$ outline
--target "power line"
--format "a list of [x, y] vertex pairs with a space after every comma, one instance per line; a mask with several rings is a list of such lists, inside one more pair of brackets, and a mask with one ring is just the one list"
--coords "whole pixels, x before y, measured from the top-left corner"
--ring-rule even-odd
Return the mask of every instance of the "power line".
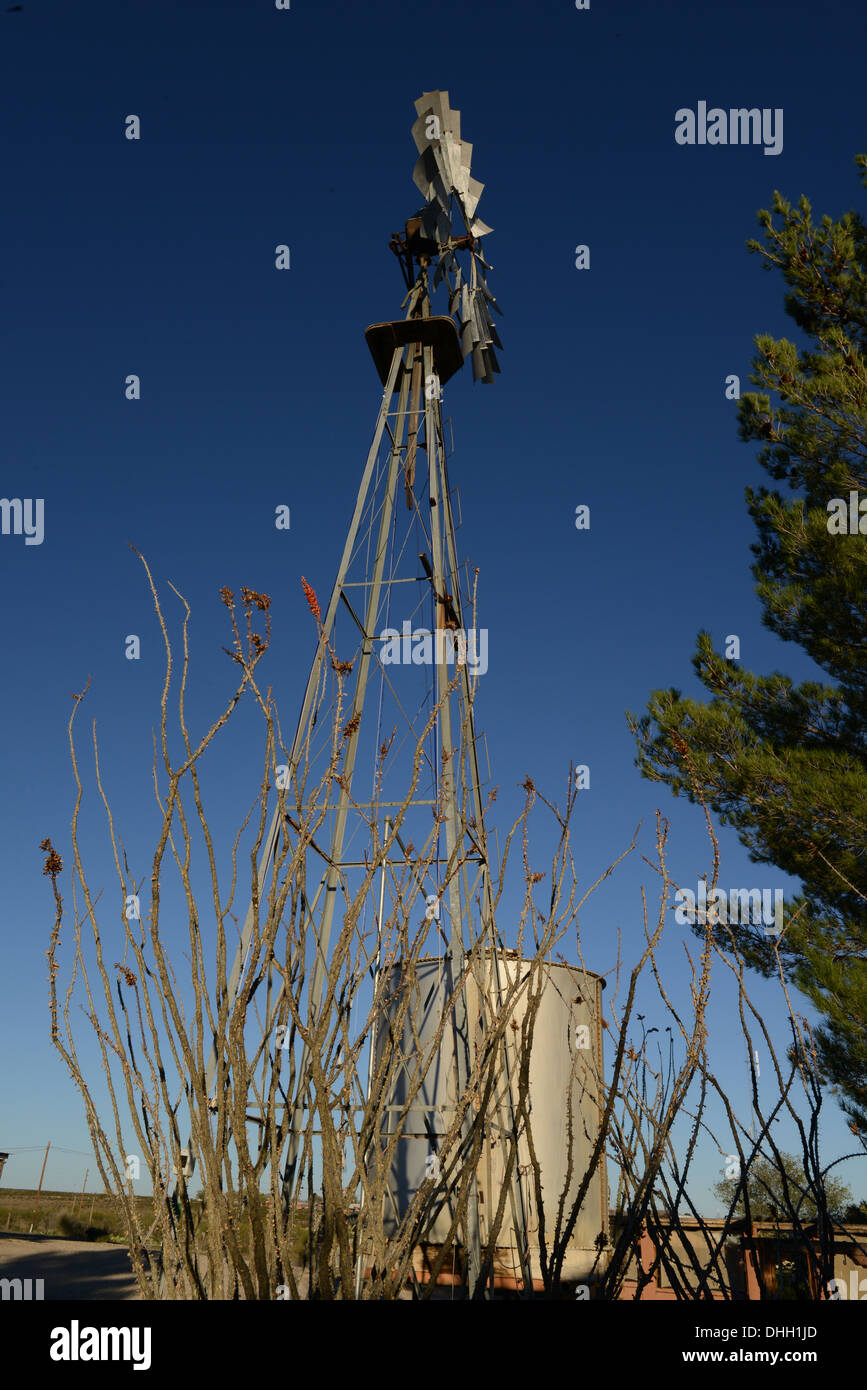
[[[44, 1147], [42, 1144], [32, 1146], [12, 1146], [6, 1151], [10, 1154], [33, 1151], [43, 1152]], [[79, 1155], [79, 1156], [92, 1157], [92, 1152], [62, 1148], [58, 1146], [53, 1146], [56, 1152]]]

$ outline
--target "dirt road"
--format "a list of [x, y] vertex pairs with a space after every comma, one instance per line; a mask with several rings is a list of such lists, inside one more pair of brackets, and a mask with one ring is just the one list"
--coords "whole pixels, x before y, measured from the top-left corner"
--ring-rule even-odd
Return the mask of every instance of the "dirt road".
[[44, 1281], [44, 1301], [84, 1300], [129, 1301], [139, 1298], [126, 1246], [81, 1242], [43, 1236], [0, 1233], [0, 1280], [17, 1278]]

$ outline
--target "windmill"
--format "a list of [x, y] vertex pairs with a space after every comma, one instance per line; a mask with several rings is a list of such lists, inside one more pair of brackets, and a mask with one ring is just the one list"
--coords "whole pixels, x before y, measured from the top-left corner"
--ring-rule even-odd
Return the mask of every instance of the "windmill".
[[[483, 186], [470, 175], [471, 146], [460, 138], [460, 113], [450, 108], [448, 94], [434, 90], [418, 99], [412, 131], [419, 154], [413, 178], [426, 203], [391, 240], [407, 289], [404, 318], [371, 324], [365, 335], [383, 389], [372, 439], [332, 591], [324, 611], [309, 597], [321, 630], [287, 764], [291, 777], [303, 770], [321, 824], [308, 854], [304, 908], [313, 926], [317, 946], [304, 983], [310, 1019], [319, 1017], [340, 902], [348, 903], [350, 879], [369, 869], [371, 823], [384, 828], [376, 849], [382, 872], [379, 907], [371, 893], [370, 914], [383, 913], [383, 893], [408, 896], [407, 911], [434, 899], [443, 910], [430, 920], [431, 937], [455, 980], [460, 980], [467, 951], [482, 941], [497, 949], [482, 796], [484, 744], [474, 725], [473, 692], [481, 670], [480, 635], [469, 622], [472, 586], [466, 566], [459, 565], [441, 390], [469, 358], [474, 378], [489, 384], [499, 369], [494, 347], [501, 348], [480, 240], [492, 230], [475, 215]], [[311, 770], [330, 755], [329, 716], [345, 697], [341, 778], [323, 788]], [[266, 896], [265, 881], [282, 836], [292, 844], [298, 822], [277, 806], [263, 844], [257, 900]], [[471, 1292], [479, 1277], [481, 1239], [477, 1193], [473, 1183], [464, 1226]], [[460, 998], [454, 1016], [458, 1089], [465, 1087], [473, 1060], [464, 997]], [[284, 1192], [293, 1189], [306, 1105], [296, 1091], [284, 1168]], [[436, 837], [426, 882], [407, 882], [411, 838], [420, 842], [433, 833]], [[229, 998], [235, 997], [256, 924], [256, 909], [251, 901], [228, 983]], [[405, 813], [402, 836], [389, 830], [395, 807], [405, 804], [412, 752], [424, 747], [420, 778]], [[282, 984], [268, 980], [265, 1027], [266, 1041], [278, 1011]], [[526, 1230], [519, 1181], [515, 1176], [509, 1196], [514, 1230]], [[227, 1061], [212, 1055], [207, 1070], [208, 1095], [226, 1074]], [[299, 1048], [298, 1075], [306, 1085], [311, 1060], [306, 1042]], [[450, 314], [432, 314], [432, 298], [442, 285]], [[429, 660], [416, 659], [426, 632], [431, 639]]]

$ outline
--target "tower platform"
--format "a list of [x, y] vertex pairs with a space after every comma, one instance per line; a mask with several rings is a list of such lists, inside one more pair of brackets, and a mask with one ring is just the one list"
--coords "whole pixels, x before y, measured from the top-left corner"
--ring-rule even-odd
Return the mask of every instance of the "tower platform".
[[435, 370], [442, 386], [463, 366], [463, 356], [457, 328], [449, 316], [432, 316], [400, 320], [370, 325], [364, 333], [382, 384], [386, 384], [395, 348], [415, 342], [433, 346]]

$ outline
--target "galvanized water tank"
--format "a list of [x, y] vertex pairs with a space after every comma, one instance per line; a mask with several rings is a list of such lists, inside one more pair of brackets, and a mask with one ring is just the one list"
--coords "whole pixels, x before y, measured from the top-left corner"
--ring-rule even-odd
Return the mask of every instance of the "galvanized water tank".
[[[507, 1080], [499, 1049], [500, 1074], [477, 1169], [481, 1238], [484, 1245], [503, 1185], [508, 1146], [500, 1123], [507, 1118], [509, 1092], [517, 1109], [519, 1048], [531, 988], [539, 1000], [529, 1057], [529, 1120], [541, 1181], [541, 1202], [546, 1246], [550, 1254], [561, 1194], [565, 1187], [564, 1213], [568, 1216], [581, 1185], [598, 1135], [603, 1104], [601, 1002], [604, 980], [594, 973], [567, 965], [534, 963], [507, 951], [480, 959], [466, 987], [469, 1036], [476, 1047], [515, 980], [524, 986], [507, 1012], [506, 1047], [510, 1074]], [[374, 1070], [381, 1063], [385, 1049], [396, 1045], [406, 1062], [393, 1084], [381, 1135], [383, 1142], [400, 1130], [391, 1170], [390, 1192], [382, 1218], [391, 1235], [422, 1184], [436, 1178], [440, 1142], [453, 1123], [457, 1093], [456, 1047], [450, 965], [448, 957], [426, 958], [409, 967], [397, 962], [387, 974], [387, 1001], [375, 1033]], [[564, 1282], [585, 1280], [594, 1266], [600, 1272], [599, 1246], [608, 1242], [608, 1196], [604, 1153], [586, 1194], [567, 1247], [561, 1277]], [[523, 1132], [519, 1141], [520, 1186], [534, 1283], [541, 1282], [539, 1202], [527, 1136]], [[496, 1241], [495, 1280], [504, 1288], [521, 1282], [521, 1267], [509, 1200]], [[446, 1238], [451, 1219], [448, 1186], [442, 1186], [443, 1205], [422, 1237], [427, 1254]], [[420, 1055], [432, 1058], [405, 1120], [399, 1118], [418, 1073]], [[415, 1261], [422, 1278], [425, 1259]]]

